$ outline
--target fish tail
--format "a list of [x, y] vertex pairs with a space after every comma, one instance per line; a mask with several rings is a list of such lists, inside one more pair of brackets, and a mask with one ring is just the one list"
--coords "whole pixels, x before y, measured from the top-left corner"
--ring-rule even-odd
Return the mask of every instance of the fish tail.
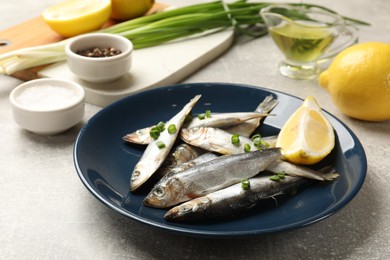
[[322, 168], [318, 171], [322, 173], [321, 176], [324, 180], [329, 181], [331, 181], [339, 177], [340, 175], [341, 174], [337, 173], [333, 167], [334, 166], [326, 166]]
[[265, 113], [269, 113], [278, 103], [278, 101], [273, 97], [275, 96], [269, 95], [262, 101], [256, 109], [256, 112]]

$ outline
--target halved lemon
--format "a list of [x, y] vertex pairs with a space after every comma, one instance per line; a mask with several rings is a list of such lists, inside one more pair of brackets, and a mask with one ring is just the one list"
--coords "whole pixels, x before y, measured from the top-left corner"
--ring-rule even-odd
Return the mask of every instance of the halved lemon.
[[326, 116], [322, 112], [321, 108], [314, 97], [308, 96], [301, 106], [292, 114], [282, 128], [277, 139], [276, 146], [281, 148], [283, 156], [290, 162], [300, 164], [313, 164], [319, 162], [331, 152], [335, 145], [335, 140], [334, 129]]
[[59, 34], [65, 37], [70, 37], [100, 29], [105, 22], [109, 19], [111, 11], [111, 0], [68, 0], [47, 8], [42, 14], [42, 16], [46, 23], [55, 31]]

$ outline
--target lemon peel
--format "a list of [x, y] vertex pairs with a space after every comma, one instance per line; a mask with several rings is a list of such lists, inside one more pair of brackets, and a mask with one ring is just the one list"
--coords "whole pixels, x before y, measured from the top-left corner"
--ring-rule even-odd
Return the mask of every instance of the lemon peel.
[[314, 97], [308, 96], [303, 103], [289, 118], [282, 128], [278, 136], [276, 146], [281, 148], [283, 156], [289, 161], [293, 163], [310, 165], [319, 162], [329, 154], [333, 149], [335, 145], [335, 137], [333, 128], [329, 120], [322, 112], [321, 108]]
[[368, 121], [382, 121], [390, 119], [390, 62], [388, 62], [390, 55], [390, 44], [379, 42], [367, 42], [354, 45], [339, 53], [332, 62], [328, 69], [321, 73], [319, 79], [319, 84], [326, 89], [331, 97], [334, 104], [346, 115], [355, 118]]
[[112, 11], [110, 17], [115, 20], [123, 21], [132, 19], [143, 16], [144, 15], [151, 9], [155, 2], [154, 0], [111, 0], [112, 4]]
[[42, 16], [44, 20], [55, 32], [64, 37], [72, 37], [81, 34], [94, 31], [100, 29], [107, 20], [108, 20], [111, 13], [111, 0], [68, 0], [49, 7], [43, 11]]

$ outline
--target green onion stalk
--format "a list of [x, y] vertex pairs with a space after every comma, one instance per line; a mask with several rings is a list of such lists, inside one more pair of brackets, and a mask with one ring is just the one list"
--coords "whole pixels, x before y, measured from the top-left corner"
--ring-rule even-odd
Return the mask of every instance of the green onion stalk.
[[[244, 35], [248, 35], [255, 38], [263, 36], [267, 34], [267, 29], [262, 18], [259, 14], [260, 10], [271, 4], [264, 2], [249, 2], [245, 0], [240, 0], [230, 3], [225, 3], [223, 0], [186, 6], [152, 14], [120, 23], [105, 29], [99, 30], [99, 32], [110, 33], [124, 36], [133, 42], [134, 49], [145, 48], [163, 44], [172, 41], [190, 37], [196, 37], [222, 30], [229, 28], [233, 28], [236, 36]], [[63, 61], [66, 57], [64, 48], [69, 39], [66, 39], [57, 43], [48, 44], [34, 47], [25, 48], [13, 51], [0, 55], [0, 74], [5, 74], [9, 75], [18, 71], [42, 65]], [[297, 4], [292, 5], [308, 9], [317, 8], [330, 12], [337, 13], [332, 10], [318, 5], [301, 3]], [[343, 17], [347, 23], [357, 25], [368, 25], [367, 23], [359, 20], [347, 17]], [[302, 14], [298, 14], [302, 19]]]

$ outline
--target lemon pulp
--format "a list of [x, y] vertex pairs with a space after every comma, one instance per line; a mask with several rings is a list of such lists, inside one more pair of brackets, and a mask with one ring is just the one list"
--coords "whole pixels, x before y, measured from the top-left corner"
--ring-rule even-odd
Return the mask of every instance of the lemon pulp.
[[318, 162], [327, 156], [332, 150], [335, 144], [335, 138], [333, 128], [329, 121], [322, 112], [320, 107], [314, 97], [307, 97], [304, 102], [290, 117], [280, 131], [277, 141], [276, 146], [281, 148], [285, 159], [291, 162], [301, 164], [313, 164]]
[[46, 23], [55, 31], [59, 34], [65, 37], [70, 37], [100, 29], [104, 23], [108, 20], [111, 12], [111, 0], [68, 0], [47, 8], [42, 14], [42, 16]]

